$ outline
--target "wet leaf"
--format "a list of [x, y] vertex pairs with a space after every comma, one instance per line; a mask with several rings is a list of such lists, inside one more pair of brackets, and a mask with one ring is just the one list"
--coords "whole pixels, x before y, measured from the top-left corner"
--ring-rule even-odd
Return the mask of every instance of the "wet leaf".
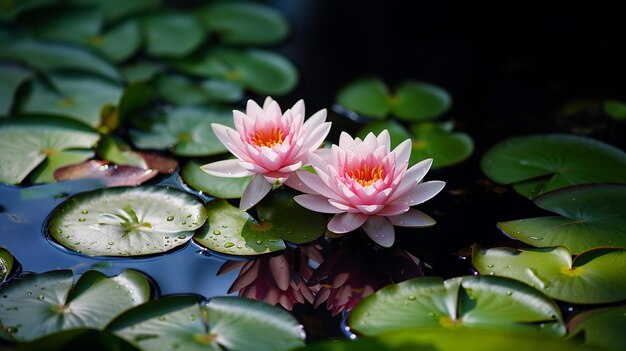
[[577, 315], [568, 322], [569, 337], [575, 340], [584, 339], [584, 345], [601, 347], [607, 350], [613, 350], [617, 351], [621, 350], [623, 345], [626, 345], [626, 335], [624, 331], [626, 327], [626, 306], [622, 305], [613, 307], [590, 310]]
[[14, 350], [19, 351], [40, 350], [53, 351], [83, 350], [104, 351], [141, 351], [124, 340], [108, 332], [86, 328], [79, 328], [53, 333], [28, 343], [18, 344]]
[[13, 105], [14, 96], [16, 91], [21, 84], [32, 76], [32, 72], [18, 65], [5, 63], [0, 63], [0, 116], [8, 115]]
[[214, 79], [199, 81], [194, 81], [179, 75], [162, 75], [155, 81], [155, 86], [160, 96], [165, 100], [171, 103], [183, 105], [184, 104], [198, 104], [210, 102], [235, 102], [239, 100], [243, 97], [243, 91], [242, 86], [236, 83], [223, 80]]
[[4, 248], [0, 246], [0, 284], [5, 282], [9, 276], [13, 268], [14, 259], [10, 252]]
[[56, 181], [54, 174], [57, 170], [68, 166], [81, 163], [95, 156], [94, 152], [90, 150], [69, 150], [67, 151], [61, 151], [46, 158], [41, 165], [32, 172], [29, 178], [30, 182], [35, 184], [44, 183], [51, 183]]
[[626, 120], [626, 103], [618, 100], [605, 100], [602, 105], [605, 112], [614, 119], [619, 120]]
[[159, 12], [142, 18], [141, 24], [148, 54], [155, 56], [174, 57], [182, 57], [188, 55], [204, 41], [205, 36], [204, 29], [194, 17], [181, 12]]

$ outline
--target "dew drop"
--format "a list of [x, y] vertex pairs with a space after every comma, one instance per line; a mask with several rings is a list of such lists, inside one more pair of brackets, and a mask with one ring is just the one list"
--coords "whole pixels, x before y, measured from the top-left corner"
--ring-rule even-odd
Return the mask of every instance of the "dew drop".
[[221, 231], [219, 230], [214, 230], [213, 233], [215, 235], [220, 235], [221, 233]]
[[256, 244], [259, 245], [263, 244], [263, 241], [261, 240], [256, 240]]
[[80, 222], [84, 222], [85, 220], [85, 218], [83, 217], [81, 217], [77, 220]]
[[188, 223], [186, 221], [182, 221], [183, 226], [184, 225]]
[[165, 219], [168, 221], [173, 221], [174, 220], [174, 216], [169, 216]]
[[165, 316], [160, 316], [157, 318], [161, 321], [165, 321], [166, 320]]
[[179, 236], [178, 234], [178, 239], [185, 239], [186, 237], [186, 235], [184, 234], [180, 234]]
[[81, 213], [83, 214], [87, 214], [90, 213], [86, 210], [82, 210]]
[[37, 297], [37, 299], [42, 301], [46, 298], [42, 295], [40, 295]]
[[227, 228], [228, 226], [226, 224], [222, 224], [221, 227], [223, 228]]
[[434, 318], [435, 317], [435, 313], [433, 312], [429, 312], [428, 315], [429, 317]]
[[191, 218], [193, 216], [191, 214], [187, 214], [186, 216], [187, 218]]
[[234, 243], [230, 242], [226, 242], [224, 245], [225, 248], [229, 248], [234, 246]]
[[412, 295], [410, 295], [409, 294], [408, 299], [412, 301], [416, 300], [416, 296]]
[[28, 292], [26, 293], [28, 296], [32, 295], [32, 292]]
[[511, 291], [507, 291], [506, 294], [508, 296], [512, 296], [513, 292]]
[[492, 268], [495, 266], [493, 264], [489, 264], [488, 267], [488, 268]]
[[113, 241], [109, 241], [108, 244], [109, 245], [114, 245], [114, 242]]

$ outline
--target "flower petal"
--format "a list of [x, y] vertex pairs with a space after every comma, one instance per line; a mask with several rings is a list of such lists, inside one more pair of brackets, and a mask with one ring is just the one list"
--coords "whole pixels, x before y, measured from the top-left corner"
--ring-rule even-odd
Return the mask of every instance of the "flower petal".
[[222, 177], [237, 178], [246, 176], [254, 174], [243, 168], [239, 164], [241, 161], [234, 159], [228, 159], [224, 160], [218, 161], [201, 166], [201, 169], [205, 172], [211, 175]]
[[241, 199], [239, 208], [243, 211], [247, 210], [255, 205], [267, 195], [272, 188], [272, 185], [268, 182], [266, 180], [262, 174], [256, 174], [251, 181], [244, 190], [243, 195]]
[[426, 174], [430, 168], [432, 164], [432, 159], [425, 159], [416, 164], [407, 170], [402, 180], [389, 200], [392, 201], [404, 195], [421, 181]]
[[291, 269], [288, 262], [284, 255], [269, 258], [268, 263], [270, 271], [278, 288], [284, 291], [289, 288], [289, 284], [291, 280]]
[[395, 233], [394, 228], [392, 224], [388, 218], [380, 216], [370, 216], [366, 222], [364, 223], [363, 228], [367, 235], [375, 242], [379, 245], [385, 247], [391, 247], [395, 240]]
[[329, 203], [328, 199], [326, 197], [319, 195], [304, 194], [302, 195], [298, 195], [294, 197], [294, 200], [303, 207], [316, 212], [326, 213], [330, 213], [335, 214], [345, 212]]
[[286, 180], [284, 184], [294, 189], [307, 194], [318, 194], [317, 192], [308, 186], [302, 180], [299, 175], [299, 172], [307, 172], [305, 171], [297, 171], [292, 173], [288, 179]]
[[403, 196], [392, 202], [404, 204], [410, 206], [418, 205], [430, 199], [436, 195], [442, 190], [446, 183], [442, 181], [428, 181], [430, 182], [419, 183], [416, 187], [409, 191]]
[[338, 233], [346, 233], [356, 229], [360, 227], [365, 223], [369, 216], [357, 213], [342, 213], [334, 216], [328, 224], [328, 229], [333, 232]]
[[303, 125], [304, 129], [311, 129], [316, 127], [320, 125], [325, 122], [327, 115], [327, 109], [323, 109], [318, 111], [306, 120]]
[[403, 214], [395, 216], [388, 217], [392, 224], [396, 226], [409, 227], [426, 227], [434, 225], [436, 222], [433, 218], [426, 214], [418, 210], [413, 209], [409, 209], [409, 211]]
[[388, 151], [391, 150], [390, 137], [389, 133], [387, 129], [384, 129], [377, 137], [377, 141], [379, 145], [385, 146]]
[[303, 182], [306, 185], [317, 193], [328, 198], [335, 199], [339, 199], [339, 196], [332, 191], [322, 180], [319, 175], [316, 175], [306, 171], [297, 171], [298, 176]]
[[396, 166], [402, 165], [409, 160], [410, 155], [411, 151], [411, 141], [412, 140], [408, 139], [401, 143], [394, 149], [393, 153], [397, 154], [396, 155], [395, 160]]

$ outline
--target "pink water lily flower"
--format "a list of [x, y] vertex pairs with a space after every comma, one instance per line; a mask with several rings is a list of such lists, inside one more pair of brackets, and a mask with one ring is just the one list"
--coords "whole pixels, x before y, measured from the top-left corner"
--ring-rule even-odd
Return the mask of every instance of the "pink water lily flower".
[[303, 100], [296, 102], [292, 108], [282, 113], [280, 107], [272, 98], [267, 97], [262, 108], [252, 100], [248, 101], [245, 114], [239, 111], [233, 111], [235, 129], [214, 122], [211, 126], [216, 136], [233, 155], [238, 158], [219, 161], [202, 166], [202, 170], [212, 175], [224, 177], [236, 177], [255, 175], [244, 191], [240, 204], [240, 209], [246, 210], [257, 204], [271, 190], [273, 185], [279, 185], [288, 180], [290, 175], [307, 163], [307, 155], [319, 147], [329, 132], [332, 123], [326, 121], [326, 110], [322, 109], [305, 121], [305, 106]]
[[294, 198], [301, 206], [317, 212], [336, 214], [328, 224], [328, 230], [337, 233], [346, 233], [361, 227], [372, 240], [385, 248], [393, 245], [395, 238], [394, 226], [413, 227], [431, 226], [436, 222], [429, 216], [410, 207], [427, 201], [441, 191], [446, 183], [441, 181], [421, 182], [432, 163], [432, 159], [426, 159], [407, 169], [411, 148], [411, 140], [405, 140], [391, 152], [389, 131], [385, 130], [377, 136], [371, 133], [362, 140], [358, 138], [354, 139], [344, 132], [340, 137], [339, 145], [333, 145], [331, 149], [323, 149], [309, 155], [309, 160], [317, 174], [304, 171], [297, 171], [298, 182], [293, 177], [292, 186], [307, 194], [299, 195]]

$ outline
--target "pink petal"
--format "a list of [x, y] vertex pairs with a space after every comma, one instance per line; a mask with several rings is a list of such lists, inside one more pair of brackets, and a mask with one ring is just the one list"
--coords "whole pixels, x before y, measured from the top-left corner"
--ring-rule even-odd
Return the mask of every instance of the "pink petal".
[[358, 141], [357, 143], [348, 133], [344, 132], [341, 132], [338, 147], [344, 150], [349, 150], [353, 151], [358, 145]]
[[[232, 138], [233, 135], [238, 135], [236, 131], [229, 127], [216, 123], [212, 123], [211, 126], [213, 131], [215, 135], [226, 148], [234, 155], [240, 158], [244, 158], [245, 153], [243, 150], [241, 140], [237, 140], [236, 138]], [[231, 130], [232, 134], [228, 132]]]
[[251, 181], [247, 186], [244, 191], [243, 195], [241, 199], [239, 208], [243, 211], [247, 210], [255, 205], [267, 195], [272, 188], [272, 185], [268, 182], [265, 179], [262, 174], [256, 174]]
[[331, 122], [326, 122], [312, 130], [306, 137], [304, 141], [306, 147], [304, 151], [310, 152], [314, 151], [320, 147], [324, 140], [327, 136], [331, 128]]
[[[250, 99], [247, 101], [246, 110], [246, 114], [254, 118], [255, 118], [259, 115], [263, 115], [264, 113], [264, 109], [259, 106], [254, 100]], [[272, 99], [268, 97], [265, 102], [267, 105], [268, 99], [270, 100]]]
[[327, 116], [327, 112], [326, 109], [323, 109], [318, 111], [310, 117], [304, 122], [303, 127], [305, 130], [309, 130], [318, 126], [325, 122]]
[[370, 216], [363, 226], [363, 228], [367, 235], [375, 242], [381, 246], [386, 247], [391, 247], [395, 240], [395, 233], [394, 228], [391, 222], [386, 217], [378, 216]]
[[411, 150], [411, 141], [412, 140], [408, 139], [401, 143], [395, 148], [393, 152], [396, 156], [396, 165], [402, 165], [406, 162], [408, 162], [410, 156]]
[[357, 205], [356, 208], [361, 211], [361, 213], [368, 215], [372, 215], [376, 213], [382, 208], [383, 208], [383, 205]]
[[287, 261], [285, 257], [282, 254], [281, 256], [273, 257], [269, 259], [269, 267], [277, 287], [284, 291], [288, 289], [290, 281], [291, 274], [291, 270]]
[[263, 106], [263, 110], [267, 109], [270, 104], [274, 101], [272, 97], [269, 96], [268, 95], [264, 101]]
[[297, 171], [298, 176], [303, 182], [306, 185], [317, 193], [325, 197], [338, 200], [339, 198], [321, 179], [319, 175], [316, 175], [306, 171]]
[[346, 212], [330, 204], [327, 198], [320, 195], [303, 194], [305, 195], [299, 195], [294, 197], [294, 200], [303, 207], [316, 212], [327, 213], [334, 213], [332, 214]]
[[409, 209], [409, 211], [403, 214], [395, 216], [389, 217], [389, 219], [393, 225], [397, 226], [408, 227], [425, 227], [434, 225], [436, 222], [433, 218], [422, 212], [418, 210], [413, 209]]
[[380, 216], [396, 216], [405, 213], [411, 208], [407, 205], [402, 203], [390, 203], [392, 204], [388, 204], [377, 214]]
[[404, 204], [410, 206], [418, 205], [430, 199], [440, 192], [443, 188], [445, 186], [445, 182], [441, 181], [428, 181], [430, 182], [419, 183], [416, 187], [409, 191], [403, 196], [393, 202]]
[[294, 189], [307, 194], [316, 194], [318, 193], [311, 188], [306, 185], [302, 180], [299, 175], [299, 172], [307, 172], [305, 171], [297, 171], [292, 173], [288, 179], [286, 180], [284, 184]]
[[287, 173], [295, 172], [297, 170], [302, 166], [302, 162], [300, 161], [291, 165], [285, 166], [279, 169], [278, 172]]
[[224, 160], [218, 161], [201, 166], [201, 169], [205, 172], [211, 175], [222, 177], [237, 178], [247, 176], [253, 174], [247, 170], [242, 168], [239, 161], [235, 159]]
[[386, 150], [391, 150], [390, 137], [389, 133], [387, 129], [384, 129], [377, 137], [377, 139], [378, 145], [382, 145], [382, 146], [386, 147]]
[[346, 233], [356, 229], [360, 227], [365, 223], [368, 218], [368, 216], [362, 214], [354, 213], [342, 213], [334, 216], [328, 224], [328, 229], [335, 233]]
[[401, 182], [392, 196], [391, 195], [390, 201], [393, 201], [399, 197], [405, 195], [407, 191], [411, 190], [416, 184], [420, 182], [426, 174], [430, 168], [432, 164], [432, 159], [426, 159], [416, 164], [407, 170]]

